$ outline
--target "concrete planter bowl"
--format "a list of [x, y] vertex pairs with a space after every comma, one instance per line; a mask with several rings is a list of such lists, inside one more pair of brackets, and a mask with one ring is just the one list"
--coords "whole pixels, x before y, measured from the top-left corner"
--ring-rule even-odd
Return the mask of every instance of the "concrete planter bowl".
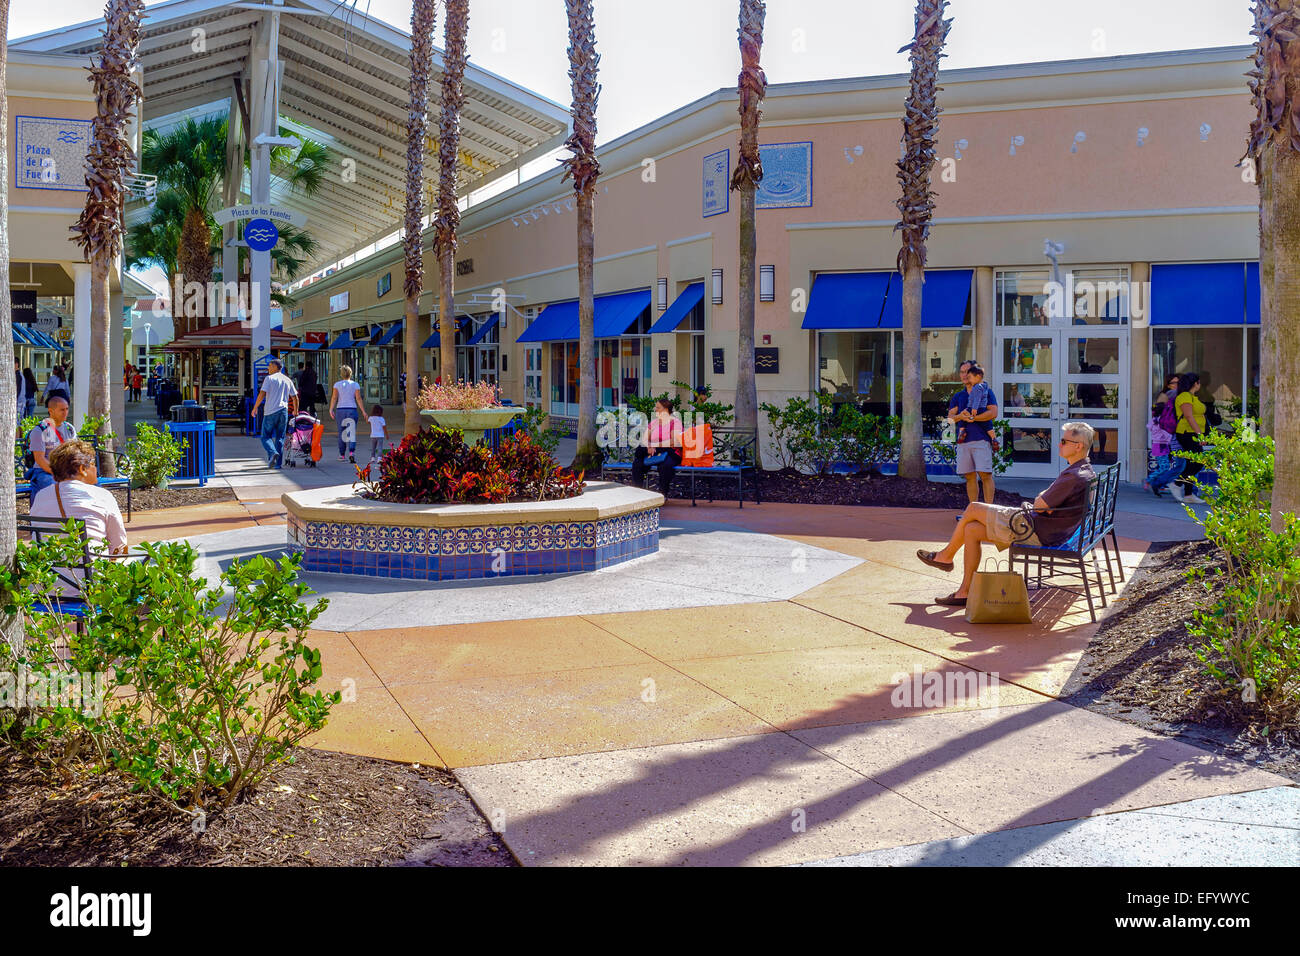
[[503, 427], [515, 417], [522, 413], [523, 409], [518, 407], [496, 406], [478, 409], [427, 409], [421, 411], [421, 417], [429, 420], [446, 429], [461, 430], [465, 444], [473, 445], [483, 439], [486, 431]]
[[381, 502], [359, 497], [346, 485], [284, 493], [282, 500], [288, 511], [288, 546], [302, 553], [306, 571], [438, 581], [593, 571], [658, 551], [660, 494], [611, 482], [589, 482], [583, 494], [574, 498], [538, 502], [418, 505]]

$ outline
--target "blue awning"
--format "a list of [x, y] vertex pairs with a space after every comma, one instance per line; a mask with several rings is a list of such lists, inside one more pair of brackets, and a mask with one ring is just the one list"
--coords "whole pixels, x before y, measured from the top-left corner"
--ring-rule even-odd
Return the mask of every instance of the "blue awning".
[[[436, 323], [433, 325], [433, 332], [423, 343], [421, 348], [440, 348], [440, 330]], [[462, 314], [458, 317], [457, 326], [459, 328], [471, 321], [471, 316]]]
[[481, 327], [465, 345], [472, 346], [479, 344], [486, 335], [499, 324], [500, 313], [493, 313], [491, 319], [485, 322]]
[[702, 301], [704, 294], [704, 282], [691, 283], [673, 302], [653, 326], [648, 330], [653, 334], [675, 331], [688, 314]]
[[1222, 263], [1160, 264], [1151, 266], [1151, 325], [1241, 325], [1246, 313], [1247, 289], [1247, 264], [1242, 262]]
[[1259, 325], [1261, 321], [1261, 315], [1260, 294], [1261, 290], [1260, 279], [1260, 267], [1258, 262], [1247, 262], [1246, 267], [1246, 320], [1247, 324]]
[[351, 330], [345, 329], [341, 333], [327, 348], [331, 350], [363, 347], [367, 339], [354, 340], [351, 335]]
[[[970, 295], [973, 270], [926, 270], [924, 274], [921, 323], [923, 329], [960, 328], [966, 326], [966, 316]], [[880, 321], [879, 328], [902, 329], [903, 276], [895, 272], [890, 274], [890, 283]]]
[[27, 345], [29, 344], [25, 337], [21, 335], [18, 325], [11, 325], [11, 335], [13, 344], [20, 345]]
[[[648, 288], [637, 291], [596, 296], [594, 300], [594, 334], [597, 339], [617, 338], [625, 334], [629, 328], [650, 305], [651, 293]], [[578, 300], [549, 304], [518, 340], [522, 343], [529, 342], [562, 341], [579, 339]]]
[[878, 327], [889, 284], [890, 272], [857, 273], [824, 273], [816, 276], [802, 324], [802, 329], [861, 329]]
[[389, 345], [402, 331], [404, 326], [404, 319], [395, 323], [376, 340], [372, 335], [372, 340], [371, 345], [376, 347]]
[[316, 342], [310, 342], [303, 340], [297, 340], [289, 348], [293, 350], [302, 350], [313, 351], [321, 349], [323, 347], [322, 343]]

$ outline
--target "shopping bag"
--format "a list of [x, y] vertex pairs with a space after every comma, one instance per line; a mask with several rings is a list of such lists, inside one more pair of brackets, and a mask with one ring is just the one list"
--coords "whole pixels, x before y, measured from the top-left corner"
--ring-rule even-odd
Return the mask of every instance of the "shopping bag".
[[[964, 619], [970, 623], [1031, 623], [1031, 616], [1027, 589], [1021, 575], [1013, 570], [999, 570], [997, 559], [988, 558], [983, 569], [975, 572], [969, 591]], [[994, 570], [988, 570], [988, 561], [993, 561]]]
[[313, 426], [311, 438], [311, 459], [316, 462], [320, 461], [322, 457], [322, 438], [324, 431], [324, 426], [320, 422]]

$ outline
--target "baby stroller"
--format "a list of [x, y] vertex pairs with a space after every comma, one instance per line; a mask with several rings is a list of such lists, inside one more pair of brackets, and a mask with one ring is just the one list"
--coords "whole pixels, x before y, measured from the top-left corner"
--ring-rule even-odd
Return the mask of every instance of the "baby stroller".
[[286, 441], [285, 464], [295, 468], [300, 460], [310, 467], [315, 467], [322, 456], [321, 438], [324, 428], [320, 420], [305, 412], [301, 412], [290, 421]]

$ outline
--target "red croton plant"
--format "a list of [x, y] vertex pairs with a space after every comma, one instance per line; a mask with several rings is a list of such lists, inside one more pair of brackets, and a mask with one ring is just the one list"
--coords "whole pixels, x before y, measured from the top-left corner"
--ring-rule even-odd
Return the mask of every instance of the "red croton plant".
[[372, 478], [372, 465], [357, 468], [357, 481], [363, 497], [398, 503], [497, 503], [509, 501], [564, 499], [582, 494], [584, 476], [563, 468], [524, 432], [504, 440], [495, 454], [483, 445], [464, 445], [461, 431], [427, 427], [404, 438], [398, 447], [387, 453], [379, 465], [379, 476]]

